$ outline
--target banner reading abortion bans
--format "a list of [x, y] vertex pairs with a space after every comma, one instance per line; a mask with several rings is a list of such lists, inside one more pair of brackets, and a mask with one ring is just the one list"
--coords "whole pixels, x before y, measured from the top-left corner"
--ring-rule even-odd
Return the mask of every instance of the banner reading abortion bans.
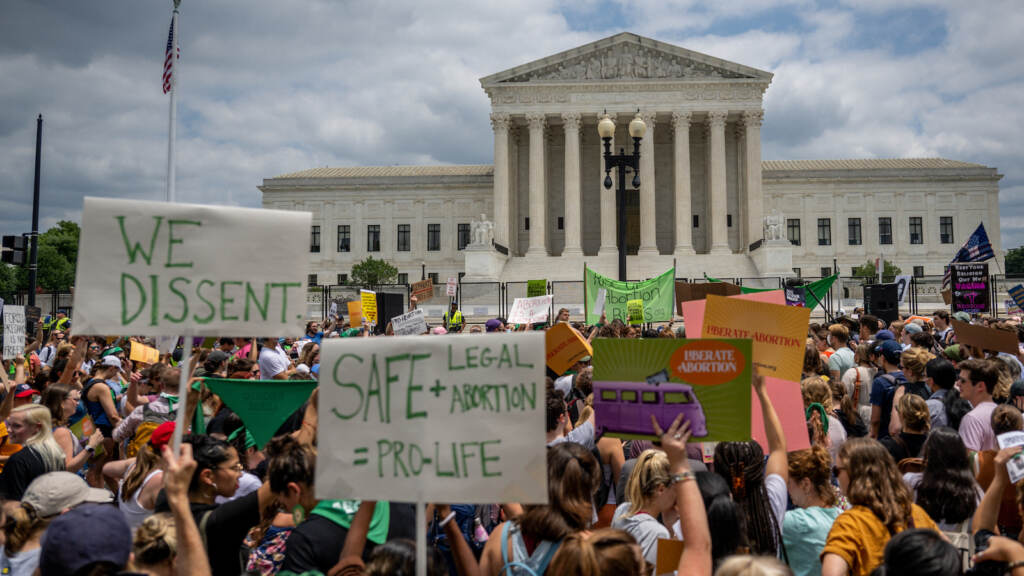
[[319, 447], [315, 486], [317, 498], [477, 503], [500, 502], [547, 503], [547, 483], [545, 435], [545, 341], [542, 332], [522, 334], [460, 335], [443, 337], [417, 336], [394, 338], [323, 340], [321, 351], [319, 414]]
[[271, 336], [301, 333], [305, 312], [305, 284], [311, 214], [299, 212], [208, 206], [86, 197], [84, 201], [74, 300], [76, 334], [113, 334], [180, 335], [187, 329], [200, 336], [265, 334]]

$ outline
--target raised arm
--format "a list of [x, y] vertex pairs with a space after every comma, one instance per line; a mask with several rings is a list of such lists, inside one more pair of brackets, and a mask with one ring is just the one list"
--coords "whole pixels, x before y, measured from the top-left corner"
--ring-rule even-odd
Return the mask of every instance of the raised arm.
[[766, 390], [765, 376], [756, 373], [753, 383], [755, 391], [761, 404], [766, 437], [769, 449], [768, 459], [766, 464], [765, 475], [775, 474], [781, 477], [785, 483], [788, 479], [788, 467], [787, 446], [781, 423]]
[[676, 499], [676, 507], [680, 520], [682, 535], [686, 544], [679, 561], [677, 575], [682, 576], [706, 576], [712, 573], [711, 537], [705, 507], [694, 474], [690, 469], [686, 448], [686, 443], [690, 437], [689, 422], [684, 422], [683, 414], [679, 414], [667, 431], [663, 431], [652, 414], [651, 419], [655, 433], [661, 437], [661, 446], [668, 457], [670, 467], [669, 472], [672, 479], [671, 489], [675, 491]]
[[376, 504], [376, 501], [362, 501], [349, 527], [338, 563], [328, 571], [329, 576], [354, 576], [363, 574], [364, 565], [361, 559]]
[[1000, 506], [1004, 491], [1010, 485], [1006, 467], [1007, 462], [1023, 450], [1021, 445], [1000, 450], [994, 458], [995, 467], [994, 476], [977, 509], [972, 520], [972, 534], [984, 529], [998, 533], [997, 525]]
[[192, 444], [182, 443], [180, 456], [175, 456], [170, 446], [163, 447], [163, 456], [165, 461], [164, 488], [168, 503], [174, 518], [177, 543], [177, 557], [175, 563], [175, 573], [184, 576], [211, 576], [211, 570], [203, 542], [189, 505], [188, 496], [188, 486], [197, 464], [192, 457]]

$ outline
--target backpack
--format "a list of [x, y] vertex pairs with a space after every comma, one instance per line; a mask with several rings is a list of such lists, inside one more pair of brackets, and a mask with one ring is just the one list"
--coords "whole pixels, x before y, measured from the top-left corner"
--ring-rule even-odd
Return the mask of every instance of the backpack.
[[159, 413], [151, 409], [148, 403], [142, 407], [143, 420], [137, 427], [134, 435], [126, 448], [126, 457], [136, 457], [144, 444], [148, 443], [154, 431], [163, 423], [174, 421], [176, 416], [176, 409], [165, 414]]
[[969, 528], [969, 519], [962, 522], [955, 531], [941, 531], [948, 538], [950, 542], [957, 550], [961, 556], [962, 562], [962, 568], [965, 574], [971, 567], [972, 563], [972, 559], [975, 553], [975, 542], [973, 537]]
[[[502, 530], [501, 555], [503, 564], [498, 576], [506, 574], [510, 575], [514, 574], [513, 568], [523, 571], [529, 576], [542, 576], [545, 572], [548, 565], [560, 546], [562, 542], [548, 542], [550, 545], [547, 551], [540, 557], [539, 563], [534, 569], [525, 561], [508, 561], [508, 542], [511, 525], [511, 522]], [[541, 542], [535, 550], [535, 552], [546, 542]], [[532, 556], [526, 560], [533, 559]]]

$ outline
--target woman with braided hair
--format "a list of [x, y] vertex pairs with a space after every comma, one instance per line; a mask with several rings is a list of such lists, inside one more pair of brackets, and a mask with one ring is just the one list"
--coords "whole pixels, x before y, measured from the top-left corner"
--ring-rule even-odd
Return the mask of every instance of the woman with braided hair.
[[885, 546], [893, 536], [907, 529], [921, 528], [939, 531], [937, 526], [924, 510], [912, 502], [910, 493], [897, 469], [896, 463], [883, 445], [874, 439], [856, 438], [847, 441], [841, 450], [833, 470], [839, 481], [841, 491], [848, 499], [853, 508], [839, 515], [829, 532], [821, 557], [823, 576], [867, 576], [883, 561]]
[[716, 445], [714, 457], [714, 471], [722, 477], [730, 487], [733, 498], [739, 505], [744, 515], [748, 543], [752, 554], [777, 556], [782, 553], [782, 521], [787, 501], [788, 460], [785, 439], [780, 421], [766, 392], [764, 377], [757, 374], [754, 378], [754, 387], [761, 404], [769, 455], [766, 463], [762, 447], [756, 442], [723, 442]]

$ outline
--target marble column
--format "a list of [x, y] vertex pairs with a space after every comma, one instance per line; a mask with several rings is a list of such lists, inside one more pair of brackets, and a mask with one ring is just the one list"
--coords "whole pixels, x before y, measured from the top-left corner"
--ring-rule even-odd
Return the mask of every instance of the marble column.
[[727, 222], [727, 207], [725, 145], [725, 128], [727, 112], [721, 111], [713, 111], [708, 113], [708, 119], [710, 131], [710, 205], [709, 222], [711, 238], [711, 248], [709, 253], [713, 255], [732, 254], [728, 243]]
[[582, 256], [581, 235], [581, 219], [582, 205], [580, 175], [580, 135], [581, 113], [563, 113], [565, 142], [564, 181], [564, 199], [565, 203], [564, 220], [565, 241], [562, 256]]
[[[615, 178], [612, 174], [613, 184], [611, 189], [604, 188], [605, 171], [604, 148], [603, 140], [598, 139], [599, 168], [598, 181], [601, 196], [600, 205], [600, 220], [601, 238], [599, 256], [610, 255], [617, 255], [617, 232]], [[616, 154], [614, 133], [610, 144], [612, 154]], [[609, 112], [609, 117], [614, 121], [617, 115]], [[599, 121], [602, 114], [598, 114]]]
[[546, 119], [544, 113], [531, 113], [526, 115], [529, 128], [529, 212], [530, 223], [528, 256], [547, 256], [546, 237], [546, 177], [545, 154], [545, 133]]
[[491, 118], [491, 125], [494, 132], [494, 188], [493, 199], [494, 241], [506, 247], [511, 248], [510, 240], [511, 210], [510, 194], [509, 137], [510, 115], [502, 113], [492, 113]]
[[674, 175], [675, 221], [675, 245], [674, 252], [677, 257], [692, 255], [695, 253], [692, 243], [690, 141], [689, 134], [692, 115], [690, 111], [677, 111], [672, 114], [672, 121], [674, 132]]
[[640, 174], [641, 185], [639, 190], [640, 198], [640, 243], [638, 255], [659, 255], [656, 240], [656, 204], [655, 199], [656, 189], [655, 174], [654, 141], [656, 122], [656, 112], [646, 112], [640, 115], [647, 127], [645, 135], [641, 141]]
[[743, 118], [745, 129], [746, 195], [746, 226], [748, 238], [745, 247], [749, 250], [749, 245], [763, 238], [764, 201], [762, 187], [761, 139], [760, 130], [763, 119], [763, 110], [744, 111]]

